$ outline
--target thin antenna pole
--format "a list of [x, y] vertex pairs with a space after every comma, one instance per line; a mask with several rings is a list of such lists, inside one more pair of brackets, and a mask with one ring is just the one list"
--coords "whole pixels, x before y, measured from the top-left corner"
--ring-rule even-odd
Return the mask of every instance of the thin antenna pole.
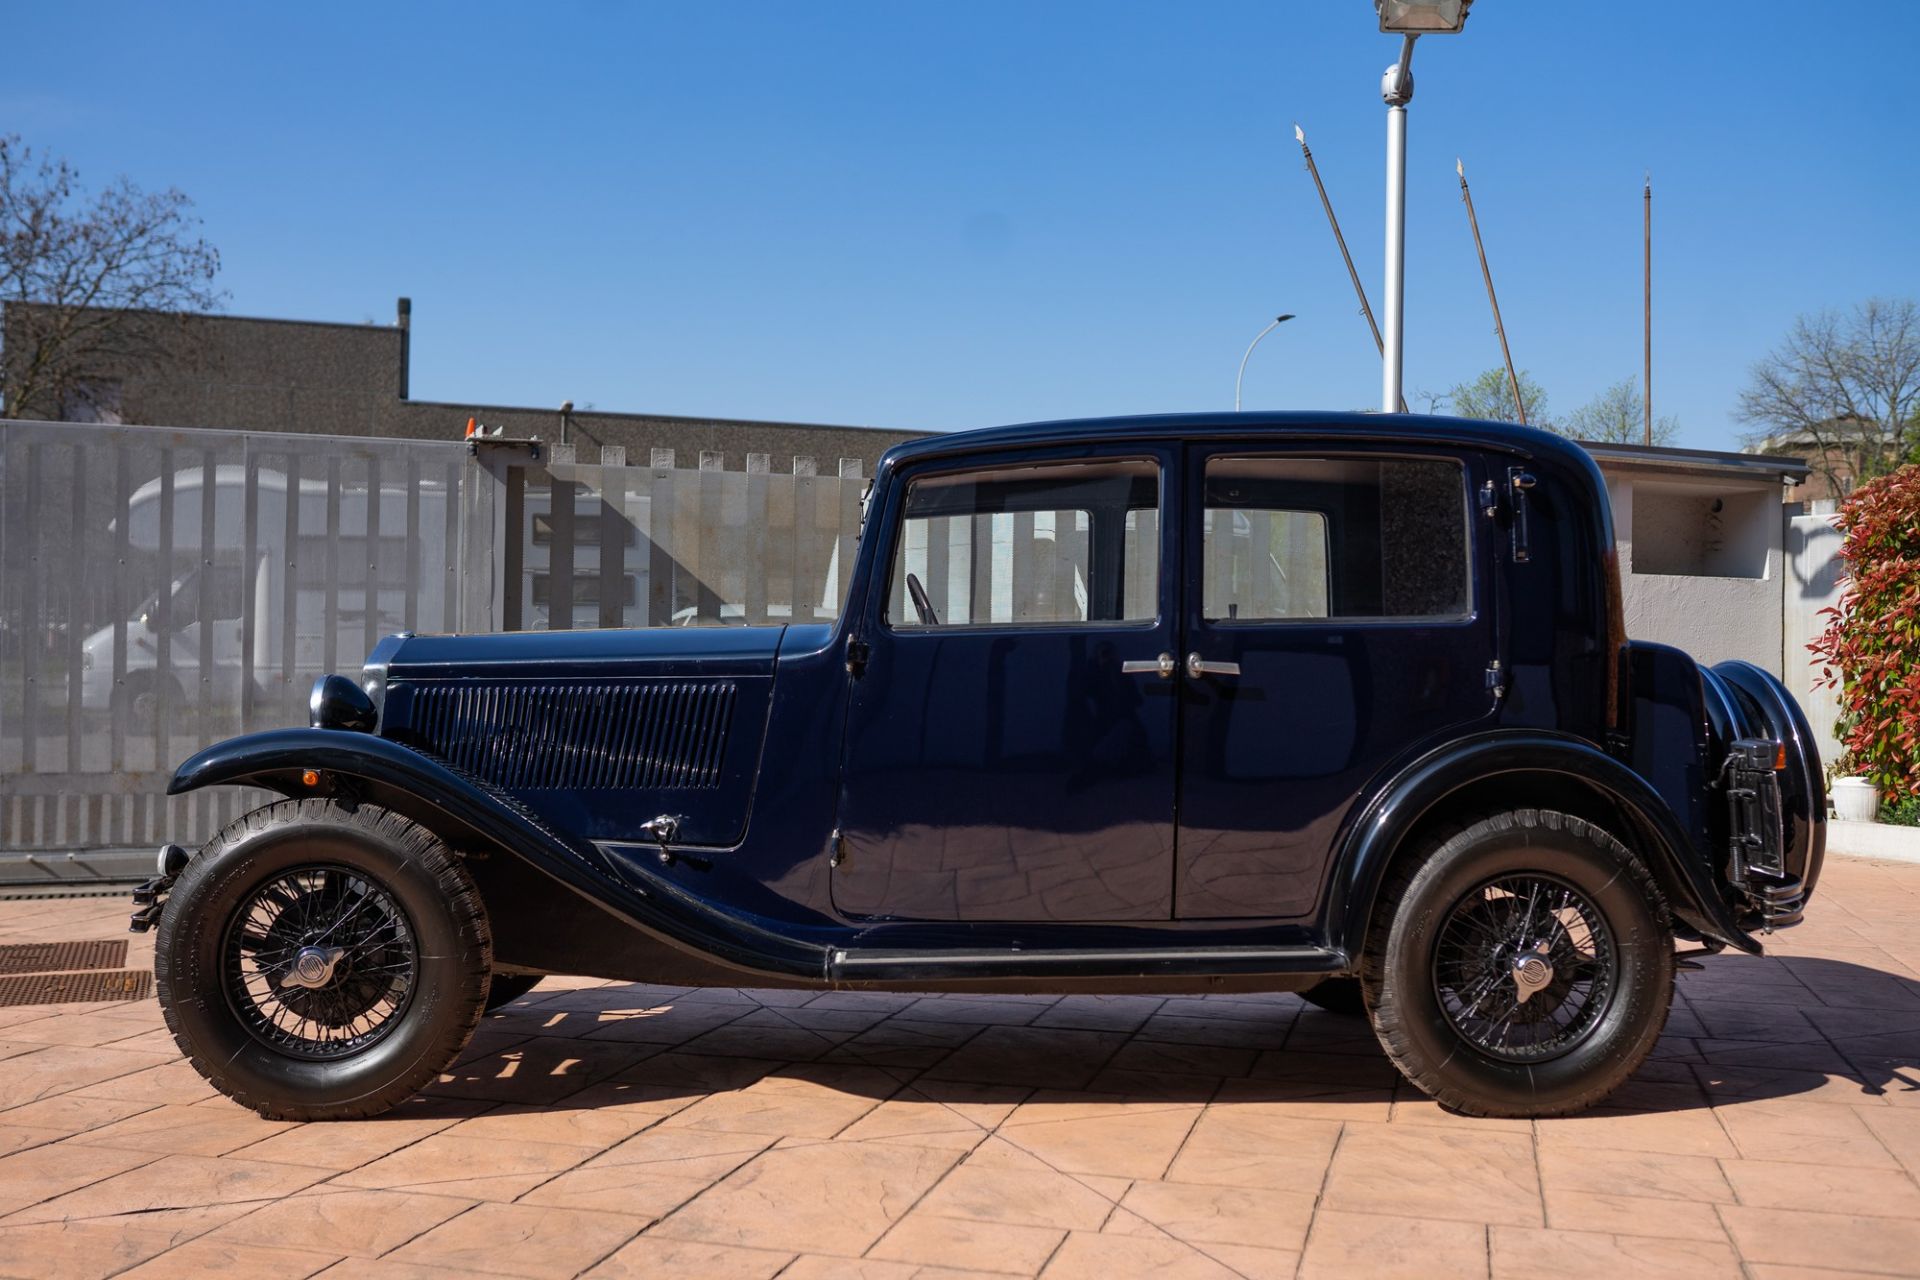
[[[1301, 127], [1295, 122], [1294, 131], [1302, 151], [1306, 168], [1312, 178], [1359, 302], [1360, 311], [1367, 323], [1378, 352], [1384, 356], [1384, 342], [1360, 277], [1357, 272], [1311, 151]], [[1403, 395], [1400, 404], [1401, 412], [1407, 412], [1407, 405]]]
[[1652, 306], [1651, 239], [1651, 183], [1649, 171], [1646, 177], [1643, 198], [1643, 293], [1644, 306], [1643, 325], [1644, 341], [1643, 364], [1644, 404], [1644, 445], [1652, 446], [1654, 440], [1652, 388], [1652, 337], [1651, 328]]
[[1493, 315], [1496, 333], [1500, 342], [1512, 396], [1520, 424], [1525, 425], [1528, 420], [1500, 311], [1468, 183], [1464, 175], [1464, 163], [1457, 157], [1456, 168]]

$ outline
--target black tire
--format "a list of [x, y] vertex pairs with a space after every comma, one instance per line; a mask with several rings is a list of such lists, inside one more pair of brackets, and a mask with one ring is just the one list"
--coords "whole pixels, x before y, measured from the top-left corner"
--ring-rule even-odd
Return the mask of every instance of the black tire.
[[[1387, 1054], [1410, 1081], [1451, 1110], [1474, 1116], [1531, 1117], [1571, 1114], [1597, 1103], [1626, 1081], [1648, 1056], [1664, 1027], [1672, 999], [1674, 972], [1671, 925], [1663, 895], [1644, 863], [1609, 833], [1578, 818], [1552, 811], [1514, 810], [1476, 820], [1397, 866], [1377, 905], [1360, 973], [1374, 1027]], [[1526, 975], [1544, 1002], [1529, 1009], [1517, 969], [1537, 949], [1549, 964]], [[1532, 893], [1524, 899], [1508, 887], [1544, 886], [1537, 926]], [[1511, 1013], [1475, 1016], [1486, 1000], [1508, 1003]], [[1467, 970], [1479, 952], [1477, 983], [1451, 980]], [[1513, 936], [1543, 939], [1501, 950]]]
[[[298, 1121], [365, 1118], [386, 1111], [431, 1082], [464, 1048], [482, 1014], [491, 972], [491, 935], [482, 900], [463, 866], [433, 833], [394, 812], [324, 799], [287, 800], [253, 811], [223, 830], [181, 873], [168, 896], [156, 939], [155, 980], [166, 1023], [186, 1057], [217, 1089], [269, 1119]], [[372, 920], [390, 932], [357, 950], [332, 948], [323, 979], [305, 996], [293, 987], [291, 960], [269, 973], [264, 957], [284, 958], [301, 943], [309, 909], [324, 924], [325, 911], [308, 903], [334, 905], [333, 923], [304, 942], [349, 941]], [[346, 1021], [285, 1024], [309, 1009], [287, 1014], [280, 1003], [325, 998], [346, 1002], [368, 988], [380, 993]], [[379, 1021], [363, 1035], [351, 1030], [361, 1019], [371, 1023]]]
[[494, 973], [491, 978], [489, 990], [485, 1002], [485, 1012], [492, 1012], [527, 994], [539, 984], [544, 975], [530, 974]]
[[1365, 1017], [1367, 1013], [1362, 985], [1357, 977], [1336, 977], [1327, 979], [1299, 993], [1304, 1000], [1326, 1011], [1345, 1016]]

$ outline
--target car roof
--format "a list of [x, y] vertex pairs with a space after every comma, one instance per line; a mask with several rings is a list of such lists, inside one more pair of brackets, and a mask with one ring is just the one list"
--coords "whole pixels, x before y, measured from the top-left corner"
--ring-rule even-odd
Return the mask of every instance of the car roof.
[[1299, 411], [1263, 411], [1148, 415], [1047, 421], [944, 433], [896, 445], [881, 459], [883, 469], [929, 458], [1002, 449], [1135, 440], [1202, 439], [1286, 439], [1296, 441], [1318, 435], [1373, 443], [1394, 442], [1440, 444], [1496, 449], [1530, 456], [1559, 455], [1583, 470], [1593, 467], [1589, 456], [1573, 442], [1538, 429], [1514, 424], [1433, 415]]

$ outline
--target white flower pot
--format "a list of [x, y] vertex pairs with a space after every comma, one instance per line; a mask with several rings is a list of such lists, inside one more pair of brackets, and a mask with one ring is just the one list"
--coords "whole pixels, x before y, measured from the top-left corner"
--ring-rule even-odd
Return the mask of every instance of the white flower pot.
[[1833, 780], [1831, 792], [1836, 814], [1839, 820], [1859, 822], [1876, 822], [1880, 806], [1878, 787], [1863, 777], [1843, 777]]

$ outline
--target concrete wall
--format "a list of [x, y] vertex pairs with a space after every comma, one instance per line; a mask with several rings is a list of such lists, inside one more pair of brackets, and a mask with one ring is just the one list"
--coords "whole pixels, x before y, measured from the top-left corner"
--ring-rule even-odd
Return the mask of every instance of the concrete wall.
[[1821, 671], [1807, 651], [1807, 644], [1826, 627], [1819, 611], [1837, 604], [1844, 593], [1842, 580], [1845, 566], [1839, 555], [1842, 537], [1831, 515], [1796, 515], [1789, 520], [1787, 531], [1787, 556], [1783, 606], [1786, 658], [1785, 681], [1812, 723], [1824, 762], [1836, 760], [1840, 749], [1833, 730], [1838, 711], [1837, 690], [1815, 686]]
[[1673, 645], [1708, 663], [1743, 658], [1779, 675], [1783, 670], [1784, 642], [1782, 611], [1785, 515], [1782, 484], [1776, 478], [1705, 474], [1688, 477], [1603, 464], [1615, 524], [1628, 636]]

